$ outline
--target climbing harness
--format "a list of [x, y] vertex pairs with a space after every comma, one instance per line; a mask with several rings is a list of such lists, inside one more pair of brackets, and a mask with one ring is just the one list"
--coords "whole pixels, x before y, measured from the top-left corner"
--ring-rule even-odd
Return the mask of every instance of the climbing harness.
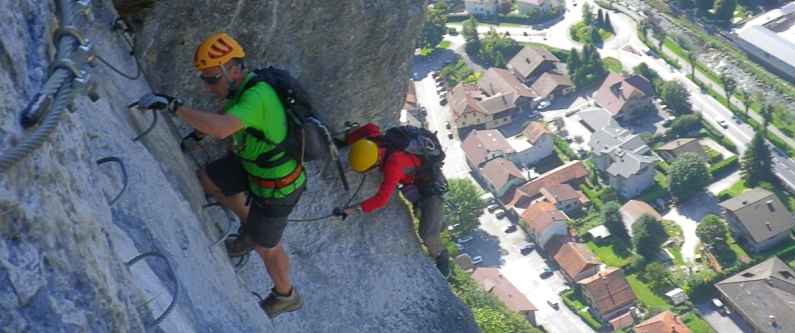
[[170, 263], [164, 255], [159, 252], [155, 251], [151, 251], [139, 255], [131, 259], [124, 264], [129, 269], [133, 265], [139, 261], [147, 257], [156, 257], [162, 259], [168, 266], [174, 279], [175, 287], [172, 301], [166, 308], [163, 313], [159, 316], [152, 322], [145, 325], [148, 329], [159, 325], [171, 312], [175, 306], [179, 295], [180, 289], [180, 284], [177, 278], [176, 273]]

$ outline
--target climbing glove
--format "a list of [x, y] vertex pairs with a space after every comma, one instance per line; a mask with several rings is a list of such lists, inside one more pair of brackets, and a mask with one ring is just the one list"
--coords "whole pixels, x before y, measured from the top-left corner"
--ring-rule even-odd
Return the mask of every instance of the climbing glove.
[[344, 221], [348, 216], [347, 212], [346, 214], [344, 208], [340, 207], [337, 207], [333, 209], [332, 215], [338, 217], [339, 217]]
[[176, 112], [177, 108], [183, 104], [181, 100], [172, 96], [162, 94], [152, 93], [148, 93], [140, 98], [134, 105], [137, 105], [140, 109], [157, 110], [166, 110], [172, 113]]

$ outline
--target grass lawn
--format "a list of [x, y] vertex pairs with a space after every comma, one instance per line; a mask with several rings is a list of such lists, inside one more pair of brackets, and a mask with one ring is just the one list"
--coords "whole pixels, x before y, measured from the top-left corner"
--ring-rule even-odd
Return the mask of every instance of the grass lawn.
[[588, 248], [605, 264], [609, 266], [622, 268], [630, 263], [631, 252], [627, 245], [627, 243], [616, 239], [615, 237], [611, 236], [606, 239], [595, 241], [589, 241], [587, 244]]
[[695, 333], [717, 333], [712, 327], [697, 314], [693, 312], [689, 312], [681, 318], [686, 326], [691, 329]]
[[578, 235], [584, 235], [590, 229], [602, 224], [601, 218], [598, 210], [592, 209], [588, 214], [584, 217], [571, 221], [574, 225], [575, 228]]
[[722, 200], [726, 200], [730, 198], [733, 198], [741, 194], [746, 188], [745, 181], [741, 179], [741, 180], [737, 182], [727, 189], [720, 192], [717, 196]]
[[735, 241], [733, 237], [729, 234], [727, 237], [729, 246], [731, 249], [736, 255], [738, 259], [742, 261], [743, 259], [741, 258], [745, 258], [750, 259], [750, 256], [748, 256], [747, 252]]
[[667, 310], [671, 308], [671, 305], [666, 302], [663, 298], [653, 292], [650, 287], [638, 279], [637, 274], [631, 274], [627, 276], [627, 280], [639, 301], [647, 308], [652, 309]]
[[584, 309], [589, 305], [586, 305], [584, 300], [581, 299], [576, 296], [573, 290], [568, 290], [560, 294], [560, 295], [565, 305], [578, 315], [591, 327], [597, 331], [603, 325], [593, 317], [590, 312]]
[[610, 72], [620, 74], [623, 70], [623, 66], [619, 60], [615, 58], [611, 57], [606, 57], [602, 59], [605, 66]]
[[662, 172], [658, 172], [655, 176], [655, 184], [654, 184], [640, 195], [637, 199], [641, 200], [653, 205], [657, 199], [668, 195], [668, 181], [666, 176]]
[[671, 246], [667, 248], [669, 249], [669, 250], [673, 256], [673, 260], [674, 264], [678, 266], [682, 266], [686, 265], [686, 264], [681, 253], [681, 247], [679, 246]]
[[447, 40], [444, 40], [438, 44], [437, 47], [439, 49], [448, 49], [450, 46], [451, 42]]

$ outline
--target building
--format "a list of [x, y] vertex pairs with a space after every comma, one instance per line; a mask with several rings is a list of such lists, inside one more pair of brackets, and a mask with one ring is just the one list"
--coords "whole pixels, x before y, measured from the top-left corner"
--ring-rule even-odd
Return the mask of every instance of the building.
[[753, 332], [766, 333], [772, 333], [795, 332], [795, 278], [795, 272], [787, 264], [777, 257], [773, 257], [715, 284], [721, 298], [730, 309], [744, 319], [746, 323], [752, 327]]
[[513, 162], [505, 158], [499, 157], [485, 162], [482, 168], [478, 169], [478, 173], [487, 186], [489, 191], [497, 196], [500, 196], [513, 189], [525, 183], [527, 180], [520, 170], [516, 166]]
[[747, 249], [753, 252], [763, 251], [789, 239], [791, 230], [795, 225], [792, 215], [774, 193], [761, 188], [756, 188], [746, 191], [736, 197], [719, 204], [723, 209], [731, 231]]
[[521, 14], [526, 15], [532, 12], [549, 12], [552, 8], [561, 6], [560, 1], [556, 0], [516, 0], [515, 3], [517, 4], [518, 10]]
[[426, 127], [427, 124], [426, 119], [427, 114], [426, 113], [425, 108], [418, 106], [415, 88], [413, 81], [409, 81], [408, 89], [407, 92], [403, 107], [400, 114], [400, 121], [401, 125], [410, 125], [418, 127]]
[[462, 148], [466, 157], [467, 163], [471, 170], [478, 170], [488, 161], [495, 158], [500, 157], [510, 158], [515, 152], [512, 147], [499, 130], [476, 130], [469, 133], [462, 143]]
[[568, 95], [574, 91], [574, 84], [566, 75], [555, 72], [546, 72], [533, 82], [530, 88], [538, 97], [538, 100], [544, 100], [551, 101], [562, 96]]
[[620, 125], [612, 118], [610, 113], [606, 110], [601, 108], [594, 108], [578, 112], [576, 116], [579, 118], [579, 123], [581, 124], [592, 133], [602, 129], [609, 126], [612, 127], [620, 127]]
[[654, 106], [652, 101], [653, 93], [653, 89], [651, 83], [644, 78], [638, 75], [622, 75], [611, 73], [603, 82], [599, 89], [595, 92], [594, 97], [597, 104], [611, 113], [614, 119], [619, 120], [631, 120], [644, 113], [644, 110], [653, 110]]
[[541, 188], [540, 192], [542, 196], [542, 200], [551, 204], [556, 208], [566, 213], [572, 213], [580, 209], [591, 202], [581, 191], [575, 190], [571, 185], [563, 183], [565, 184], [552, 184]]
[[688, 297], [684, 290], [680, 288], [675, 288], [665, 293], [666, 297], [668, 297], [673, 305], [678, 305], [688, 300]]
[[633, 327], [635, 333], [692, 333], [692, 332], [679, 317], [673, 314], [670, 310], [666, 310]]
[[658, 221], [662, 220], [662, 217], [655, 209], [645, 202], [637, 200], [629, 200], [619, 210], [623, 222], [631, 236], [632, 225], [643, 215], [649, 215]]
[[598, 318], [605, 320], [609, 320], [625, 313], [631, 307], [635, 304], [636, 298], [624, 275], [623, 270], [618, 268], [610, 267], [578, 282], [587, 301], [591, 305], [589, 310]]
[[512, 191], [507, 192], [499, 198], [506, 206], [511, 207], [516, 216], [521, 216], [523, 211], [528, 207], [536, 200], [542, 198], [541, 189], [547, 187], [558, 184], [568, 184], [573, 187], [577, 187], [582, 184], [588, 175], [588, 171], [580, 160], [572, 161], [547, 172]]
[[509, 61], [506, 67], [518, 78], [527, 85], [531, 85], [544, 73], [549, 72], [566, 73], [563, 71], [559, 70], [560, 60], [546, 49], [533, 47], [524, 47]]
[[[498, 101], [510, 108], [515, 108], [520, 112], [525, 112], [533, 110], [533, 101], [537, 96], [533, 91], [528, 88], [508, 71], [504, 69], [496, 68], [490, 68], [483, 73], [478, 83], [479, 88], [487, 95], [491, 97], [492, 103]], [[498, 99], [493, 97], [501, 97]]]
[[574, 283], [594, 275], [599, 271], [602, 264], [596, 256], [589, 250], [585, 244], [573, 242], [568, 242], [563, 244], [554, 256], [555, 260], [561, 268], [563, 274], [567, 281]]
[[474, 129], [491, 129], [499, 127], [509, 123], [513, 120], [514, 115], [518, 112], [515, 104], [516, 100], [510, 96], [504, 94], [500, 94], [489, 96], [477, 86], [465, 84], [458, 84], [450, 91], [449, 98], [449, 106], [452, 113], [453, 121], [459, 130], [465, 132]]
[[666, 162], [671, 163], [684, 153], [692, 153], [702, 158], [706, 163], [709, 159], [704, 149], [696, 138], [680, 138], [669, 142], [657, 148], [656, 150], [659, 156]]
[[534, 325], [536, 324], [535, 315], [537, 308], [509, 281], [495, 268], [478, 268], [472, 273], [472, 277], [484, 291], [492, 294], [504, 303], [509, 310], [516, 312], [525, 317], [528, 321]]
[[496, 15], [498, 7], [498, 0], [465, 0], [464, 3], [466, 12], [472, 15], [477, 16], [489, 16]]
[[655, 156], [649, 155], [650, 149], [640, 136], [632, 134], [627, 130], [614, 125], [608, 125], [592, 134], [589, 143], [592, 153], [592, 159], [597, 169], [604, 172], [608, 175], [608, 182], [620, 195], [626, 198], [635, 197], [654, 184], [656, 172], [655, 168], [657, 160]]
[[517, 165], [528, 168], [539, 161], [553, 154], [554, 150], [554, 139], [552, 133], [540, 122], [530, 122], [520, 135], [507, 140], [515, 152], [512, 156], [512, 159]]
[[793, 38], [795, 31], [795, 3], [790, 3], [780, 8], [775, 9], [756, 17], [749, 21], [740, 29], [736, 30], [732, 37], [735, 44], [749, 54], [753, 58], [761, 63], [774, 72], [790, 80], [795, 82], [795, 38]]
[[568, 232], [567, 216], [550, 203], [544, 201], [535, 203], [523, 212], [521, 219], [527, 227], [529, 232], [534, 238], [537, 244], [542, 247], [545, 247], [549, 240], [556, 236], [566, 236]]

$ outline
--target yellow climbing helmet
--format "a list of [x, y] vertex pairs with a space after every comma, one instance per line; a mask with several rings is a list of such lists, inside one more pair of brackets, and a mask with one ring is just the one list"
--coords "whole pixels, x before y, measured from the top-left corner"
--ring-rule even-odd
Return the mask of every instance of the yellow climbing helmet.
[[212, 35], [203, 41], [195, 52], [193, 61], [196, 69], [200, 71], [212, 67], [223, 65], [235, 58], [245, 58], [245, 52], [238, 42], [226, 33], [220, 32]]
[[349, 156], [349, 163], [354, 171], [362, 173], [367, 171], [373, 167], [378, 161], [378, 147], [376, 143], [367, 139], [360, 139], [352, 144]]

